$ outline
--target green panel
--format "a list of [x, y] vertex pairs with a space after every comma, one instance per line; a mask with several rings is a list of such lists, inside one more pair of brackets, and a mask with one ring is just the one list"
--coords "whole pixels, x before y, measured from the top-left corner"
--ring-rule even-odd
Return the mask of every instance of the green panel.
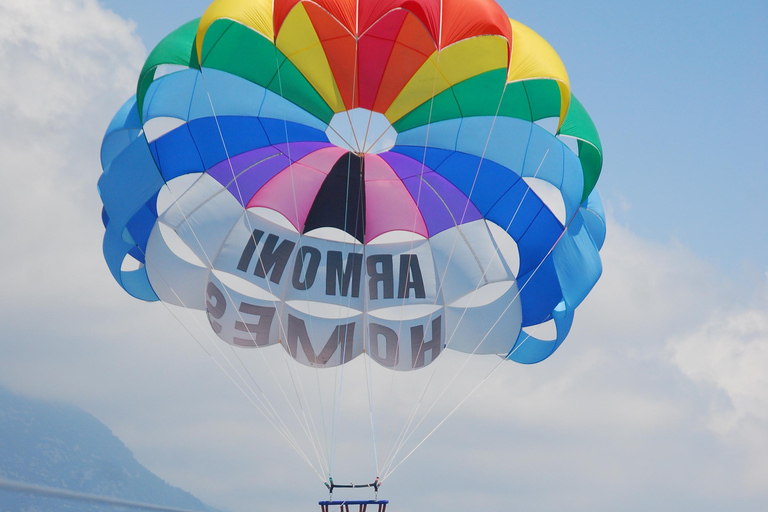
[[[400, 132], [432, 122], [461, 117], [484, 116], [501, 116], [533, 121], [549, 117], [558, 117], [560, 113], [560, 88], [555, 80], [541, 79], [506, 83], [506, 69], [490, 71], [465, 80], [436, 96], [433, 102], [427, 101], [402, 118], [393, 125], [396, 130]], [[502, 91], [501, 106], [499, 102]]]
[[146, 93], [154, 78], [156, 67], [165, 64], [186, 66], [195, 69], [199, 69], [199, 65], [195, 45], [197, 29], [199, 22], [199, 18], [187, 23], [169, 34], [155, 47], [148, 57], [141, 72], [137, 88], [137, 102], [140, 116], [143, 110], [143, 104]]
[[457, 84], [452, 88], [460, 106], [461, 112], [464, 117], [481, 116], [495, 116], [500, 109], [500, 105], [506, 84], [507, 70], [503, 68], [481, 74]]
[[[327, 123], [333, 117], [333, 111], [292, 63], [276, 48], [272, 42], [259, 33], [230, 20], [217, 20], [209, 27], [203, 44], [202, 63], [205, 67], [216, 69], [230, 73], [262, 86], [282, 96]], [[279, 78], [277, 71], [279, 66], [280, 71]]]
[[532, 115], [527, 92], [524, 82], [514, 82], [507, 84], [499, 111], [499, 116], [514, 118], [530, 121], [532, 120]]
[[450, 88], [434, 97], [432, 101], [427, 101], [393, 124], [393, 128], [399, 133], [409, 129], [443, 120], [462, 117], [461, 112], [452, 88]]
[[598, 132], [592, 120], [581, 103], [572, 95], [569, 109], [560, 131], [560, 135], [569, 136], [578, 139], [579, 155], [584, 174], [584, 186], [583, 201], [587, 198], [595, 186], [601, 171], [603, 160], [603, 151]]
[[434, 122], [462, 117], [495, 115], [499, 104], [499, 100], [505, 84], [506, 69], [498, 69], [481, 74], [461, 82], [434, 97], [434, 102], [427, 101], [396, 122], [393, 127], [399, 132]]
[[561, 109], [561, 92], [557, 81], [549, 79], [535, 79], [533, 80], [528, 80], [523, 83], [527, 93], [531, 111], [532, 119], [534, 121], [551, 117], [559, 117]]

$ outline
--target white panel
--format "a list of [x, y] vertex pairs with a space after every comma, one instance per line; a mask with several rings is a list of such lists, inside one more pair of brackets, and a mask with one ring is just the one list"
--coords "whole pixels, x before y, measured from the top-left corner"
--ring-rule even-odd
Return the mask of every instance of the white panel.
[[[300, 235], [293, 229], [288, 229], [269, 220], [250, 209], [246, 215], [242, 215], [237, 221], [220, 248], [214, 262], [214, 268], [233, 275], [265, 290], [282, 300], [286, 294], [287, 288], [291, 286], [293, 266], [295, 260], [296, 248]], [[264, 268], [258, 263], [264, 255]]]
[[516, 282], [489, 284], [446, 307], [446, 338], [447, 348], [467, 353], [482, 354], [506, 354], [512, 349], [520, 331], [522, 322], [522, 311]]
[[337, 309], [337, 315], [333, 318], [324, 318], [314, 314], [320, 311], [327, 312], [322, 305], [316, 310], [311, 304], [303, 303], [300, 308], [291, 307], [296, 303], [287, 303], [282, 318], [282, 344], [292, 357], [303, 364], [316, 367], [333, 367], [350, 361], [363, 353], [363, 315], [360, 313], [345, 317], [339, 316], [343, 310]]
[[146, 252], [146, 271], [152, 287], [160, 299], [165, 302], [194, 309], [205, 310], [204, 292], [209, 270], [203, 266], [195, 265], [181, 258], [172, 250], [168, 246], [160, 231], [159, 222], [154, 227], [148, 241]]
[[485, 222], [496, 244], [498, 252], [500, 253], [505, 264], [512, 276], [516, 278], [519, 272], [520, 259], [518, 246], [514, 239], [501, 227], [490, 221]]
[[280, 343], [280, 303], [255, 297], [254, 294], [262, 297], [268, 296], [266, 291], [247, 295], [227, 286], [217, 276], [222, 274], [211, 273], [204, 287], [205, 293], [205, 301], [208, 319], [213, 329], [221, 339], [230, 344], [243, 347], [263, 347]]
[[383, 311], [370, 311], [367, 320], [368, 355], [380, 365], [397, 370], [408, 371], [424, 367], [435, 361], [443, 349], [445, 342], [445, 316], [442, 308], [422, 308], [418, 310], [422, 316], [413, 317], [411, 307], [400, 307], [401, 316], [397, 314], [397, 308], [388, 308]]
[[357, 108], [335, 114], [331, 120], [326, 132], [330, 142], [337, 146], [358, 154], [369, 153], [373, 154], [388, 151], [394, 146], [397, 138], [397, 133], [383, 114], [360, 108]]
[[174, 228], [177, 233], [202, 261], [207, 264], [215, 258], [230, 229], [244, 215], [244, 210], [241, 204], [217, 181], [208, 175], [202, 175], [184, 194], [177, 198], [176, 202], [161, 216], [161, 220]]
[[484, 284], [514, 278], [502, 262], [493, 239], [483, 219], [446, 230], [430, 239], [438, 279], [442, 279], [442, 295], [445, 303], [451, 303], [459, 297], [466, 295]]

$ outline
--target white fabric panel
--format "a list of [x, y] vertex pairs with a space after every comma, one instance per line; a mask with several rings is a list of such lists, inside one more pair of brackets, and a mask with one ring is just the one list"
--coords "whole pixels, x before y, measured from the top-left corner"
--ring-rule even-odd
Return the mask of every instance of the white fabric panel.
[[522, 312], [517, 283], [513, 281], [491, 283], [484, 286], [446, 307], [446, 338], [447, 348], [467, 353], [484, 354], [506, 354], [512, 349], [521, 329], [522, 321]]
[[290, 285], [286, 289], [285, 300], [307, 300], [340, 305], [362, 311], [364, 307], [365, 290], [364, 286], [366, 269], [362, 245], [320, 239], [314, 237], [302, 236], [289, 264]]
[[450, 303], [487, 283], [511, 279], [513, 277], [501, 260], [495, 243], [483, 219], [446, 230], [431, 238], [430, 242], [438, 279], [442, 279], [441, 291], [444, 303]]
[[327, 305], [305, 301], [301, 304], [290, 302], [285, 304], [282, 319], [282, 344], [292, 357], [303, 364], [315, 367], [333, 367], [350, 361], [363, 353], [364, 322], [362, 313], [344, 316], [352, 311], [345, 308], [336, 308], [336, 314], [328, 310]]
[[361, 153], [378, 153], [390, 150], [394, 145], [397, 138], [397, 133], [383, 114], [360, 108], [338, 113], [333, 116], [326, 131], [329, 141], [339, 147], [345, 148], [352, 152]]
[[161, 216], [161, 220], [174, 228], [177, 233], [202, 261], [207, 264], [214, 260], [231, 227], [243, 216], [243, 207], [221, 184], [209, 175], [205, 174], [198, 180]]
[[436, 273], [429, 243], [425, 240], [366, 246], [364, 268], [365, 273], [364, 292], [366, 299], [367, 309], [375, 309], [416, 304], [434, 304], [436, 300], [437, 288]]
[[270, 292], [282, 300], [285, 296], [292, 279], [292, 268], [296, 253], [296, 246], [300, 237], [296, 231], [270, 221], [256, 213], [249, 211], [238, 219], [222, 245], [214, 262], [215, 269], [234, 275]]
[[225, 284], [216, 274], [210, 273], [205, 286], [205, 307], [211, 327], [221, 339], [230, 344], [243, 347], [263, 347], [280, 343], [279, 314], [280, 303], [273, 301], [256, 298], [251, 295], [246, 295]]
[[426, 366], [435, 360], [443, 349], [445, 344], [445, 317], [442, 307], [423, 307], [418, 310], [425, 314], [415, 317], [411, 316], [413, 307], [401, 306], [377, 311], [370, 311], [367, 317], [368, 356], [381, 365], [396, 370], [408, 371]]
[[146, 271], [153, 289], [160, 299], [165, 302], [200, 310], [205, 310], [205, 301], [203, 293], [205, 289], [209, 268], [195, 265], [178, 256], [169, 246], [161, 234], [160, 223], [156, 223], [149, 237], [146, 252]]

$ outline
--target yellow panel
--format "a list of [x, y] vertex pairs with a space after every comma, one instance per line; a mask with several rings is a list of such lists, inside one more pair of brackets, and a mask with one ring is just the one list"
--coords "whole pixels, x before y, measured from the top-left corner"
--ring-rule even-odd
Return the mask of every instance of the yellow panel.
[[286, 18], [277, 37], [277, 47], [296, 67], [305, 77], [331, 108], [335, 112], [340, 112], [346, 110], [325, 53], [303, 4], [298, 4], [289, 14]]
[[570, 103], [570, 84], [565, 66], [555, 51], [548, 42], [530, 28], [514, 20], [510, 19], [513, 35], [512, 51], [508, 76], [508, 82], [519, 81], [529, 79], [553, 79], [557, 81], [561, 92], [561, 104], [560, 121], [557, 129], [562, 125]]
[[202, 16], [197, 33], [197, 44], [198, 58], [202, 59], [202, 47], [205, 34], [211, 24], [218, 19], [230, 19], [250, 28], [263, 35], [270, 41], [274, 41], [273, 10], [273, 0], [214, 0]]
[[505, 38], [497, 36], [481, 36], [463, 40], [434, 53], [430, 57], [414, 75], [393, 102], [385, 114], [392, 124], [409, 112], [431, 98], [462, 81], [495, 69], [506, 68], [508, 61], [508, 44]]

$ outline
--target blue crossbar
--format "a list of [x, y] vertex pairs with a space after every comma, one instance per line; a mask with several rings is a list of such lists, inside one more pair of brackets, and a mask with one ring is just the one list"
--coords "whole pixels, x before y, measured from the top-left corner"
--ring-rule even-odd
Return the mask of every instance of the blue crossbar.
[[385, 512], [388, 500], [341, 500], [339, 501], [320, 501], [319, 504], [321, 507], [322, 512], [329, 512], [329, 507], [338, 505], [340, 508], [340, 512], [349, 512], [349, 505], [358, 505], [359, 509], [359, 512], [366, 512], [368, 505], [378, 506], [375, 512]]

